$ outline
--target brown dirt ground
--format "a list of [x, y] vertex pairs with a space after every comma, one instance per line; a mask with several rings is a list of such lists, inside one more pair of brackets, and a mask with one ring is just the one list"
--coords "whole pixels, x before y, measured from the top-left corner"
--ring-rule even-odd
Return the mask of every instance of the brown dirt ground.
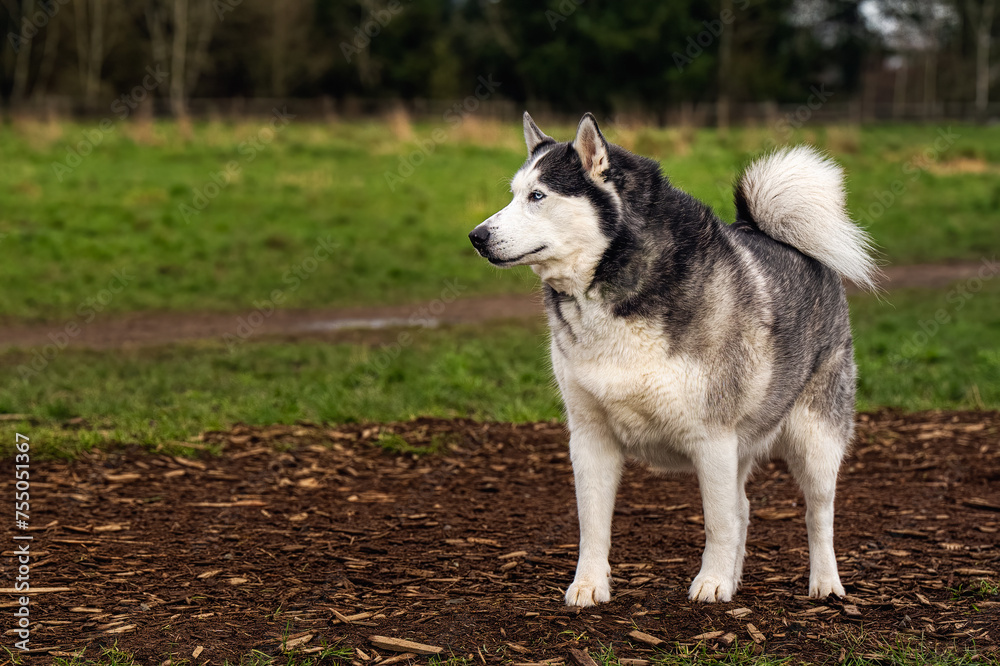
[[[475, 323], [489, 320], [542, 318], [543, 310], [540, 294], [530, 293], [459, 299], [440, 309], [441, 303], [306, 310], [278, 310], [261, 319], [259, 325], [244, 329], [252, 332], [254, 339], [279, 337], [286, 340], [317, 339], [357, 342], [371, 339], [373, 330], [398, 327], [414, 320], [434, 319], [439, 324]], [[240, 334], [241, 324], [260, 314], [248, 311], [229, 313], [207, 312], [144, 312], [99, 319], [82, 327], [68, 342], [71, 346], [98, 349], [157, 345], [196, 339], [217, 339]], [[975, 276], [982, 267], [981, 263], [887, 266], [882, 286], [887, 290], [916, 287], [937, 288]], [[0, 321], [0, 347], [34, 347], [53, 344], [52, 335], [61, 333], [67, 322], [34, 324]]]
[[[698, 492], [694, 478], [658, 476], [630, 466], [619, 494], [611, 559], [615, 585], [612, 603], [581, 611], [563, 606], [562, 593], [573, 577], [578, 536], [566, 431], [557, 423], [518, 425], [423, 419], [405, 423], [328, 427], [306, 424], [205, 433], [202, 445], [222, 453], [187, 460], [133, 449], [89, 453], [72, 462], [32, 461], [32, 586], [70, 589], [36, 595], [31, 606], [37, 661], [84, 650], [90, 658], [114, 643], [147, 664], [200, 651], [194, 664], [237, 662], [253, 649], [280, 655], [283, 635], [303, 654], [336, 642], [354, 651], [354, 663], [375, 666], [393, 655], [372, 645], [370, 635], [410, 639], [480, 663], [563, 661], [575, 647], [593, 652], [612, 644], [618, 657], [638, 659], [699, 644], [712, 653], [732, 639], [756, 652], [836, 664], [842, 645], [862, 655], [911, 636], [929, 649], [973, 650], [985, 659], [1000, 658], [1000, 593], [975, 590], [982, 579], [1000, 582], [1000, 412], [938, 412], [904, 415], [888, 412], [859, 417], [859, 438], [842, 471], [837, 508], [837, 548], [848, 599], [807, 599], [808, 565], [801, 495], [782, 464], [766, 464], [747, 487], [753, 510], [744, 585], [732, 603], [699, 606], [686, 600], [686, 588], [698, 568], [704, 538]], [[386, 445], [405, 446], [438, 449], [435, 454], [390, 453]], [[657, 649], [628, 635], [636, 629], [666, 642]], [[4, 595], [4, 627], [11, 627], [12, 596]], [[2, 493], [10, 497], [13, 475], [4, 475]], [[9, 582], [12, 551], [6, 551], [2, 563]]]

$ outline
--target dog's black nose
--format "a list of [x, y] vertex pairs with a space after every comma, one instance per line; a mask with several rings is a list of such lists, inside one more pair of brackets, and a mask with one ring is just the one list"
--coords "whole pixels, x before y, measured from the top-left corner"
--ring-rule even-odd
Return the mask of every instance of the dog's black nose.
[[473, 245], [477, 250], [482, 251], [484, 248], [490, 237], [490, 231], [484, 226], [478, 226], [468, 235]]

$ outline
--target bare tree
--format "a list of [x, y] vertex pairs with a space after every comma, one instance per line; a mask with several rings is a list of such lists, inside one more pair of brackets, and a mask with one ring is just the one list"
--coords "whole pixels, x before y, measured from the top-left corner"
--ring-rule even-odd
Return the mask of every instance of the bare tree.
[[172, 115], [179, 118], [186, 118], [188, 96], [195, 87], [204, 68], [208, 49], [217, 17], [211, 0], [148, 0], [145, 12], [154, 60], [168, 67], [170, 74], [169, 96]]
[[719, 89], [716, 104], [717, 114], [717, 126], [721, 129], [727, 129], [729, 125], [730, 105], [731, 72], [733, 31], [737, 22], [731, 20], [733, 8], [733, 0], [722, 0], [721, 4], [722, 30], [720, 37], [718, 75], [718, 83]]
[[16, 25], [20, 31], [19, 42], [15, 57], [13, 84], [11, 94], [13, 104], [21, 103], [27, 96], [28, 79], [31, 54], [32, 40], [33, 34], [28, 34], [23, 28], [25, 21], [30, 19], [34, 13], [35, 5], [34, 0], [22, 0], [19, 7], [20, 11], [20, 22]]
[[51, 85], [57, 61], [62, 21], [60, 15], [54, 15], [46, 25], [44, 46], [35, 86], [36, 97], [39, 92], [43, 95], [47, 93]]
[[989, 100], [990, 70], [990, 58], [991, 36], [996, 7], [996, 0], [982, 0], [978, 3], [974, 0], [966, 0], [966, 11], [968, 19], [973, 23], [976, 42], [976, 88], [975, 103], [977, 114], [981, 117], [985, 116]]
[[75, 19], [78, 68], [85, 101], [88, 106], [93, 106], [100, 88], [101, 71], [106, 54], [105, 31], [108, 0], [78, 0], [73, 3]]
[[273, 0], [272, 4], [273, 12], [273, 30], [271, 44], [271, 85], [272, 95], [277, 98], [284, 97], [286, 93], [287, 55], [290, 17], [288, 5], [281, 0]]

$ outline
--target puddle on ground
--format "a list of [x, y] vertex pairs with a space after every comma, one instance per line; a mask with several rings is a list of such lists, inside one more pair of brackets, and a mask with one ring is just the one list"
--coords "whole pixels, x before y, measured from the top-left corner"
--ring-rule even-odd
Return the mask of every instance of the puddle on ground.
[[313, 322], [297, 327], [298, 331], [322, 331], [326, 332], [351, 329], [358, 330], [375, 330], [389, 328], [412, 327], [433, 328], [439, 326], [441, 321], [435, 318], [422, 318], [415, 320], [409, 318], [389, 317], [387, 318], [348, 319], [336, 319], [324, 321]]

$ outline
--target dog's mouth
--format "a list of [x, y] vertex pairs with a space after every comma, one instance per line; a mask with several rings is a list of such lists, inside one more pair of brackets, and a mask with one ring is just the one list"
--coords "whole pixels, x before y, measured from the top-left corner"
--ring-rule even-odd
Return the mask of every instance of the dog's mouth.
[[547, 245], [543, 245], [533, 250], [513, 258], [506, 259], [502, 259], [491, 256], [485, 256], [491, 264], [498, 266], [509, 266], [535, 254], [547, 249]]

